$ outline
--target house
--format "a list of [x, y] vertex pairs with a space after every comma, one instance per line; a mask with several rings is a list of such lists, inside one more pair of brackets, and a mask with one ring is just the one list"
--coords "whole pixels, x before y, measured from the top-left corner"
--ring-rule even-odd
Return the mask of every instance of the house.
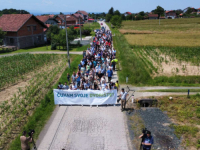
[[165, 18], [168, 19], [174, 19], [178, 16], [176, 16], [176, 12], [172, 10], [168, 11], [166, 11], [165, 14]]
[[197, 11], [197, 15], [200, 15], [200, 8], [198, 8]]
[[0, 17], [0, 27], [4, 32], [5, 30], [6, 34], [4, 40], [4, 45], [9, 46], [15, 46], [19, 48], [19, 49], [22, 48], [32, 47], [45, 44], [44, 37], [44, 31], [43, 33], [44, 28], [47, 28], [47, 26], [33, 15], [29, 14], [5, 14]]
[[158, 14], [148, 14], [148, 16], [149, 20], [154, 19], [158, 19]]
[[78, 22], [76, 18], [74, 16], [70, 15], [58, 15], [54, 17], [56, 18], [55, 19], [59, 22], [58, 25], [59, 27], [63, 29], [64, 27], [65, 29], [65, 16], [66, 16], [66, 24], [67, 26], [74, 25]]
[[130, 12], [125, 12], [124, 14], [125, 16], [132, 15], [132, 13]]
[[54, 25], [58, 25], [59, 22], [54, 18], [52, 18], [49, 16], [36, 16], [37, 18], [38, 19], [44, 23], [45, 24]]
[[82, 15], [80, 14], [72, 14], [73, 18], [74, 16], [76, 20], [76, 24], [79, 24], [79, 17], [80, 19], [80, 24], [83, 24], [84, 23], [84, 19]]
[[83, 21], [88, 21], [88, 13], [86, 11], [80, 10], [75, 13], [76, 14], [81, 14], [83, 17]]

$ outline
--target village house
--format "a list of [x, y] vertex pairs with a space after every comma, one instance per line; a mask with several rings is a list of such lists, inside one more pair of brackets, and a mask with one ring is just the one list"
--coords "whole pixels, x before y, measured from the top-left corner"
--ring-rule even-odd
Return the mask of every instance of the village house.
[[168, 19], [175, 19], [177, 16], [175, 11], [171, 10], [170, 11], [166, 11], [165, 14], [165, 18]]
[[124, 15], [127, 16], [133, 14], [130, 12], [125, 12]]
[[83, 22], [88, 21], [88, 13], [85, 11], [80, 10], [75, 13], [76, 14], [81, 14], [83, 17], [83, 21], [85, 21]]
[[197, 15], [200, 15], [200, 8], [198, 8], [197, 11]]
[[158, 14], [148, 14], [148, 16], [149, 20], [154, 19], [158, 19]]
[[67, 26], [76, 25], [78, 23], [78, 19], [76, 18], [72, 15], [58, 15], [54, 17], [56, 18], [55, 19], [59, 22], [58, 25], [59, 27], [63, 29], [64, 27], [65, 29], [65, 16], [66, 16], [66, 24]]
[[79, 24], [79, 17], [80, 19], [80, 24], [84, 24], [84, 19], [82, 15], [80, 14], [72, 14], [73, 18], [74, 16], [76, 20], [76, 24]]
[[52, 25], [58, 25], [58, 21], [54, 18], [52, 18], [49, 16], [36, 16], [37, 18], [45, 24]]
[[44, 37], [44, 28], [47, 28], [47, 26], [33, 15], [29, 14], [5, 14], [0, 17], [0, 27], [2, 30], [3, 31], [7, 32], [3, 41], [5, 46], [15, 46], [20, 49], [21, 48], [33, 47], [45, 44]]

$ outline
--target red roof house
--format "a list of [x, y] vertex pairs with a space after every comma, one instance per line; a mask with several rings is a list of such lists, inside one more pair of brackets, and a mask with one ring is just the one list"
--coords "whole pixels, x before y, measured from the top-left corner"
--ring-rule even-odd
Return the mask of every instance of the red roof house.
[[130, 12], [125, 12], [124, 15], [127, 16], [133, 14]]
[[47, 28], [47, 26], [33, 15], [29, 14], [5, 14], [0, 17], [0, 28], [7, 33], [4, 39], [4, 45], [11, 46], [15, 46], [19, 48], [33, 47], [39, 45], [43, 45], [44, 43], [44, 34], [43, 32], [44, 28]]
[[51, 16], [36, 16], [37, 18], [45, 24], [56, 25], [58, 24], [58, 21], [54, 18], [49, 17]]
[[177, 16], [175, 11], [171, 10], [170, 11], [166, 11], [165, 14], [165, 18], [168, 19], [175, 19]]
[[158, 14], [148, 14], [149, 19], [158, 19]]
[[78, 10], [75, 14], [81, 14], [83, 18], [83, 21], [87, 21], [88, 19], [88, 13], [87, 12], [82, 10]]

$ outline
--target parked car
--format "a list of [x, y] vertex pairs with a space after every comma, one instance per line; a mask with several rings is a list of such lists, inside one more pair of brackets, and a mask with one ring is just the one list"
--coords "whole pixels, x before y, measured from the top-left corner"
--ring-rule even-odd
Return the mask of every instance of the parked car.
[[100, 24], [103, 25], [103, 23]]

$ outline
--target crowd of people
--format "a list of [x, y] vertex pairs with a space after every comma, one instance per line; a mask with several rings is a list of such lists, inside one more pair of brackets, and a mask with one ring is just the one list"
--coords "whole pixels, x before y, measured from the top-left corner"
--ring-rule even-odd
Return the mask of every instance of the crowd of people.
[[114, 71], [115, 73], [115, 66], [117, 61], [116, 56], [116, 50], [113, 48], [112, 43], [112, 34], [110, 30], [106, 31], [104, 27], [102, 25], [101, 29], [96, 31], [95, 37], [93, 37], [93, 40], [91, 44], [90, 42], [90, 48], [83, 52], [83, 58], [78, 66], [78, 71], [73, 73], [72, 75], [68, 74], [67, 73], [67, 78], [69, 85], [69, 87], [65, 81], [64, 85], [60, 83], [59, 82], [58, 89], [71, 90], [108, 90], [119, 89], [119, 84], [117, 80], [115, 83], [113, 79], [112, 81], [113, 73]]

